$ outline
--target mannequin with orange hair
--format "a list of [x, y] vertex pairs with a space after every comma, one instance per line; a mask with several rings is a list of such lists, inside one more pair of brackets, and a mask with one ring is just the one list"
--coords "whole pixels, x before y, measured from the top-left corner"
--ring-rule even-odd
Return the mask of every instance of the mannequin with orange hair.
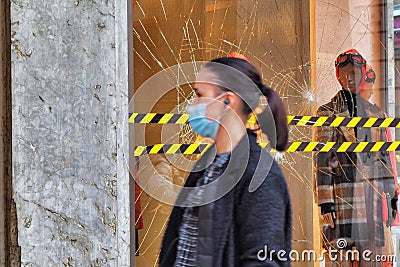
[[[371, 250], [375, 256], [382, 252], [382, 248], [385, 244], [384, 235], [384, 226], [382, 214], [382, 192], [386, 192], [393, 196], [395, 195], [395, 187], [390, 162], [390, 158], [388, 152], [364, 153], [317, 152], [314, 156], [316, 195], [316, 199], [321, 211], [322, 235], [324, 246], [327, 250], [334, 249], [346, 251], [356, 247], [361, 254], [363, 250]], [[367, 71], [366, 59], [355, 49], [350, 49], [339, 55], [335, 60], [336, 76], [342, 88], [329, 102], [319, 107], [317, 111], [317, 116], [339, 117], [370, 117], [385, 116], [375, 109], [371, 109], [371, 104], [362, 97]], [[384, 136], [379, 129], [358, 127], [354, 128], [324, 126], [316, 128], [316, 141], [321, 143], [334, 142], [372, 142], [383, 141]], [[353, 266], [354, 262], [345, 260], [337, 262], [329, 262], [330, 266]], [[360, 266], [377, 266], [376, 263], [360, 261]], [[342, 244], [345, 239], [345, 248]]]
[[370, 101], [370, 99], [373, 93], [373, 89], [375, 82], [376, 78], [376, 74], [372, 67], [372, 66], [367, 64], [366, 66], [366, 70], [365, 81], [363, 88], [360, 93], [363, 98], [367, 101]]
[[[372, 66], [367, 64], [366, 69], [365, 83], [363, 89], [360, 93], [362, 98], [366, 101], [366, 109], [370, 114], [374, 114], [374, 116], [380, 118], [387, 117], [387, 114], [383, 111], [377, 105], [370, 102], [371, 97], [374, 93], [374, 87], [376, 78], [376, 74]], [[386, 192], [382, 192], [383, 197], [382, 202], [382, 210], [384, 223], [388, 226], [399, 226], [399, 220], [397, 212], [393, 212], [394, 209], [397, 210], [397, 202], [396, 204], [397, 196], [389, 203], [391, 197], [387, 198]], [[371, 131], [374, 136], [382, 141], [392, 142], [393, 140], [390, 128], [372, 128]], [[383, 255], [391, 255], [394, 253], [393, 249], [392, 240], [389, 228], [385, 228], [385, 247], [383, 250]], [[389, 152], [390, 160], [390, 166], [392, 167], [394, 180], [393, 183], [395, 184], [397, 193], [400, 191], [397, 185], [397, 169], [396, 165], [395, 152], [393, 151]], [[382, 266], [392, 266], [393, 263], [389, 261], [385, 261]], [[397, 221], [393, 220], [397, 217]]]

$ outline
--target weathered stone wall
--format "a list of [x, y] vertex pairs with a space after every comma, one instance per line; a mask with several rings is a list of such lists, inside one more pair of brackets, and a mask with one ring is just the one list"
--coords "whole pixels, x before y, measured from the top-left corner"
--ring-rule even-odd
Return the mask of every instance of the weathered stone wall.
[[40, 0], [14, 0], [11, 5], [12, 79], [13, 196], [16, 204], [18, 221], [18, 241], [21, 248], [22, 266], [129, 266], [129, 196], [127, 154], [127, 142], [128, 82], [127, 1], [90, 0], [60, 1]]

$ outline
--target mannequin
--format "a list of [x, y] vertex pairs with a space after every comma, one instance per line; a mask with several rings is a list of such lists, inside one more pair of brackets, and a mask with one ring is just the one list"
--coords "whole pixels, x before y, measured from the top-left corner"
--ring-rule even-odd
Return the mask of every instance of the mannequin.
[[[371, 97], [374, 93], [374, 89], [376, 77], [376, 73], [371, 66], [367, 64], [366, 68], [366, 72], [365, 83], [363, 89], [360, 93], [361, 97], [366, 101], [366, 109], [369, 113], [376, 114], [377, 117], [387, 116], [376, 104], [371, 103]], [[383, 198], [382, 210], [384, 217], [384, 224], [388, 227], [384, 227], [385, 233], [385, 245], [382, 251], [384, 255], [394, 255], [394, 246], [393, 241], [391, 235], [391, 227], [394, 219], [397, 215], [396, 212], [392, 212], [394, 207], [396, 210], [396, 202], [388, 203], [385, 207]], [[383, 141], [392, 142], [393, 140], [392, 135], [389, 128], [372, 128], [371, 130], [373, 135], [384, 137]], [[397, 173], [395, 156], [395, 152], [389, 152], [392, 170], [393, 170], [393, 174], [396, 179], [392, 182], [396, 183], [397, 177]], [[393, 266], [394, 263], [389, 259], [386, 261], [382, 262], [382, 266], [386, 267]], [[385, 200], [388, 202], [389, 199]], [[395, 190], [398, 191], [398, 188]]]
[[[315, 165], [316, 199], [321, 211], [322, 235], [324, 249], [337, 249], [344, 253], [352, 249], [356, 249], [361, 253], [367, 249], [373, 252], [372, 256], [381, 254], [382, 248], [385, 244], [384, 235], [384, 227], [382, 213], [382, 193], [389, 193], [392, 198], [395, 194], [395, 187], [389, 154], [385, 152], [342, 153], [330, 152], [325, 153], [321, 152], [315, 154], [314, 161]], [[361, 96], [365, 82], [366, 72], [366, 61], [357, 50], [351, 49], [339, 55], [335, 61], [337, 79], [342, 88], [329, 102], [319, 107], [317, 111], [317, 116], [342, 117], [384, 117], [384, 113], [379, 108], [375, 108]], [[374, 128], [318, 127], [316, 131], [316, 141], [323, 143], [331, 141], [336, 142], [373, 142], [385, 140], [385, 132]], [[343, 257], [343, 259], [328, 262], [328, 266], [354, 266], [355, 262]], [[382, 266], [374, 262], [365, 262], [361, 257], [358, 266]], [[345, 240], [345, 246], [338, 246], [339, 240]]]

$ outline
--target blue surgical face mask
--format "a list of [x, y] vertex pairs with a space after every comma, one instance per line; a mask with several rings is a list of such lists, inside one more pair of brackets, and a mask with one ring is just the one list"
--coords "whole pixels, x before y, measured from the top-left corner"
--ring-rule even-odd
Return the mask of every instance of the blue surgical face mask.
[[[206, 118], [207, 106], [213, 102], [213, 101], [209, 103], [205, 103], [197, 104], [192, 106], [188, 106], [187, 110], [189, 115], [189, 119], [188, 121], [190, 125], [195, 132], [203, 137], [207, 137], [215, 139], [217, 133], [220, 125], [220, 121], [225, 112], [222, 113], [220, 117], [215, 120], [210, 120]], [[217, 97], [216, 99], [222, 98], [225, 94], [224, 92], [223, 94]]]

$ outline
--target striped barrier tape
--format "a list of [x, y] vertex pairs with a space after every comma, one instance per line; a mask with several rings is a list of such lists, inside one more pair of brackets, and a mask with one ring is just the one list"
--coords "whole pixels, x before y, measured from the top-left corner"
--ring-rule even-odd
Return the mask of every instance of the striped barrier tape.
[[[359, 142], [355, 143], [351, 142], [329, 142], [325, 143], [313, 142], [291, 142], [286, 152], [339, 152], [337, 153], [350, 152], [360, 153], [363, 152], [381, 152], [400, 151], [400, 141], [396, 141], [394, 142]], [[203, 154], [212, 144], [155, 144], [157, 145], [141, 146], [135, 147], [134, 156], [150, 155], [157, 154], [182, 154], [186, 155], [199, 154]], [[276, 150], [268, 148], [268, 143], [259, 143], [260, 146], [268, 149], [272, 152], [277, 152]]]
[[312, 126], [319, 127], [324, 126], [337, 127], [341, 126], [351, 128], [359, 127], [368, 128], [374, 127], [381, 128], [386, 128], [391, 127], [400, 128], [400, 118], [378, 118], [346, 117], [329, 117], [323, 116], [319, 117], [305, 116], [288, 116], [288, 122], [290, 125], [303, 126]]
[[[323, 116], [319, 117], [313, 116], [288, 116], [288, 124], [296, 126], [310, 126], [319, 127], [324, 126], [337, 127], [341, 126], [351, 128], [358, 127], [369, 128], [373, 127], [382, 128], [390, 128], [388, 127], [400, 128], [400, 118], [370, 118], [354, 117], [350, 118], [346, 117], [329, 117]], [[164, 114], [156, 113], [132, 113], [129, 117], [129, 123], [150, 124], [186, 124], [190, 116], [187, 114], [178, 114], [168, 113]], [[255, 116], [251, 116], [248, 122], [250, 124], [256, 123], [256, 119]]]
[[212, 145], [210, 144], [154, 144], [156, 145], [142, 146], [136, 146], [134, 152], [134, 156], [139, 156], [149, 154], [147, 155], [160, 154], [165, 154], [169, 155], [176, 154], [190, 155], [195, 154], [202, 154]]
[[158, 124], [184, 124], [188, 122], [189, 116], [188, 114], [178, 114], [168, 113], [164, 114], [154, 113], [134, 113], [129, 115], [129, 123], [151, 124], [153, 123]]

